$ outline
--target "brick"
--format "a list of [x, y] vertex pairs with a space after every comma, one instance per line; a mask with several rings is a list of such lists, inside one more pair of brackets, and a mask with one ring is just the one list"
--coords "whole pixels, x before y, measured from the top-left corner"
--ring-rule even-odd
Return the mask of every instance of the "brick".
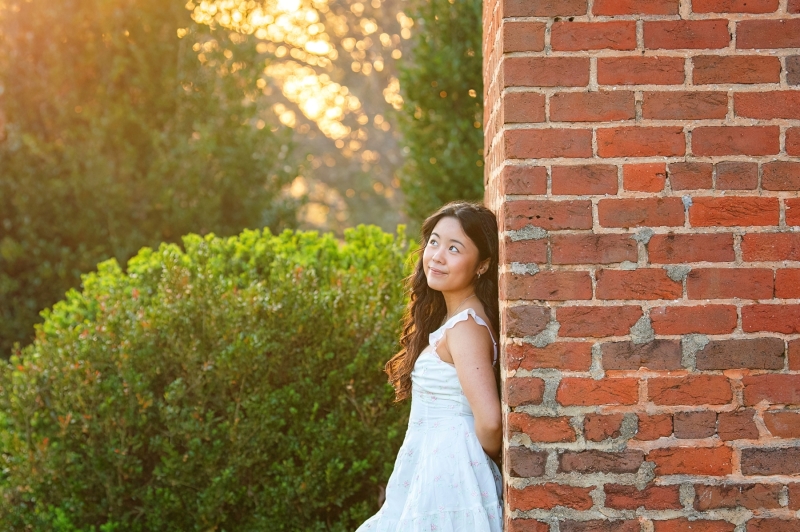
[[627, 164], [623, 166], [623, 188], [629, 191], [652, 192], [660, 192], [664, 190], [666, 179], [666, 165], [663, 163], [645, 163], [643, 164]]
[[656, 463], [656, 476], [682, 474], [697, 475], [720, 476], [728, 475], [732, 473], [731, 457], [732, 453], [729, 447], [722, 446], [713, 448], [699, 448], [695, 447], [687, 448], [674, 448], [654, 449], [648, 453], [647, 460]]
[[759, 197], [752, 196], [748, 197], [692, 197], [692, 204], [689, 210], [689, 223], [694, 227], [719, 226], [729, 227], [738, 226], [770, 226], [779, 224], [780, 205], [777, 197]]
[[746, 55], [748, 56], [697, 56], [693, 58], [693, 81], [695, 85], [712, 84], [721, 84], [725, 83], [738, 84], [780, 83], [781, 66], [779, 58], [772, 56]]
[[716, 164], [716, 188], [719, 190], [753, 190], [757, 188], [758, 184], [758, 167], [757, 163], [733, 161], [725, 161]]
[[700, 305], [698, 306], [665, 306], [653, 308], [650, 313], [652, 326], [656, 334], [689, 334], [693, 333], [702, 334], [729, 334], [736, 328], [737, 320], [736, 307], [731, 305]]
[[594, 520], [590, 521], [563, 521], [559, 523], [559, 528], [560, 532], [640, 532], [641, 527], [638, 520]]
[[575, 371], [588, 371], [591, 364], [591, 342], [556, 342], [540, 348], [528, 344], [518, 345], [511, 344], [506, 347], [506, 358], [510, 368], [517, 369], [535, 369], [548, 368]]
[[547, 452], [543, 451], [534, 451], [524, 447], [512, 446], [507, 449], [506, 460], [509, 465], [510, 476], [524, 478], [538, 477], [544, 475], [547, 456]]
[[735, 258], [732, 234], [720, 233], [716, 234], [663, 234], [653, 235], [648, 244], [648, 257], [650, 262], [656, 264], [667, 264], [695, 262], [732, 262]]
[[650, 441], [658, 439], [662, 437], [668, 437], [672, 435], [673, 431], [673, 420], [671, 414], [649, 415], [638, 413], [638, 429], [635, 439], [645, 441]]
[[779, 154], [779, 140], [780, 132], [778, 126], [712, 126], [695, 128], [692, 133], [692, 150], [695, 155], [702, 156], [752, 155], [750, 156]]
[[744, 409], [733, 412], [723, 412], [718, 415], [717, 430], [720, 440], [727, 441], [742, 439], [759, 439], [759, 433], [754, 420], [755, 415], [755, 411], [750, 409]]
[[789, 505], [789, 509], [796, 510], [800, 509], [800, 483], [793, 483], [788, 485]]
[[728, 47], [730, 41], [727, 20], [721, 19], [714, 20], [696, 20], [692, 21], [680, 20], [658, 21], [644, 21], [644, 45], [646, 49], [716, 49]]
[[631, 235], [617, 234], [557, 234], [552, 236], [552, 264], [606, 264], [637, 260], [637, 242], [631, 238]]
[[591, 278], [589, 272], [573, 271], [541, 271], [535, 275], [527, 275], [519, 276], [511, 274], [504, 274], [501, 278], [501, 291], [505, 299], [542, 300], [549, 301], [586, 300], [592, 298]]
[[796, 127], [787, 129], [786, 134], [785, 142], [786, 154], [796, 156], [800, 155], [800, 127]]
[[533, 404], [536, 405], [541, 404], [543, 397], [545, 387], [545, 383], [541, 378], [535, 377], [510, 377], [505, 382], [505, 399], [509, 406], [514, 407]]
[[540, 87], [584, 87], [588, 85], [589, 79], [589, 57], [510, 57], [503, 60], [503, 87], [517, 86]]
[[776, 284], [775, 296], [779, 298], [800, 298], [800, 269], [795, 268], [793, 269], [778, 269], [776, 273], [775, 285]]
[[507, 17], [544, 17], [567, 16], [585, 15], [588, 11], [588, 7], [587, 0], [542, 0], [534, 2], [527, 0], [504, 0], [503, 5], [503, 15]]
[[698, 439], [712, 437], [716, 432], [716, 413], [712, 411], [695, 411], [693, 412], [678, 412], [673, 415], [674, 431], [675, 437], [682, 439]]
[[576, 441], [576, 436], [575, 431], [571, 426], [568, 417], [533, 417], [523, 413], [515, 412], [510, 412], [507, 419], [509, 433], [523, 433], [529, 436], [532, 441], [551, 443]]
[[545, 121], [545, 97], [543, 94], [528, 92], [514, 92], [506, 94], [503, 98], [503, 123], [536, 123]]
[[800, 520], [794, 519], [761, 519], [755, 518], [748, 521], [747, 525], [746, 532], [797, 532], [800, 528]]
[[550, 201], [545, 200], [521, 200], [517, 201], [509, 201], [504, 204], [505, 216], [505, 226], [507, 230], [517, 230], [522, 229], [528, 225], [532, 225], [547, 230], [578, 229], [590, 229], [592, 225], [591, 204], [589, 200]]
[[547, 171], [545, 167], [537, 166], [527, 166], [505, 165], [502, 170], [501, 179], [503, 183], [504, 190], [504, 194], [546, 194], [547, 186]]
[[559, 456], [559, 472], [569, 473], [573, 472], [586, 473], [615, 473], [620, 474], [637, 472], [644, 460], [644, 452], [637, 450], [626, 450], [622, 452], [606, 452], [593, 450], [573, 452], [565, 452]]
[[762, 178], [761, 185], [763, 190], [790, 191], [800, 191], [800, 163], [784, 161], [775, 161], [766, 163], [762, 165]]
[[682, 226], [684, 222], [684, 208], [680, 197], [651, 197], [647, 198], [601, 199], [598, 203], [598, 214], [600, 225], [604, 227], [609, 227], [672, 226]]
[[723, 299], [734, 298], [757, 299], [771, 299], [773, 295], [773, 273], [771, 269], [759, 268], [700, 268], [691, 270], [687, 277], [687, 294], [689, 299]]
[[800, 438], [800, 411], [782, 410], [784, 411], [767, 411], [762, 414], [764, 422], [766, 427], [773, 436], [783, 438]]
[[751, 233], [743, 236], [742, 243], [742, 247], [743, 257], [745, 261], [767, 261], [800, 260], [800, 233]]
[[764, 375], [747, 376], [743, 377], [742, 382], [744, 388], [743, 397], [745, 405], [755, 405], [764, 400], [772, 404], [800, 404], [800, 375], [770, 374], [762, 374]]
[[738, 93], [734, 94], [734, 111], [736, 116], [749, 118], [768, 119], [776, 119], [780, 118], [791, 119], [800, 119], [800, 91], [760, 91], [756, 92]]
[[800, 370], [800, 339], [795, 340], [790, 340], [788, 343], [788, 348], [789, 370]]
[[605, 49], [620, 50], [634, 50], [636, 46], [636, 21], [586, 22], [570, 22], [558, 21], [553, 24], [551, 30], [551, 46], [554, 51], [576, 51]]
[[673, 15], [678, 14], [679, 4], [679, 0], [595, 0], [592, 9], [593, 15], [633, 15], [637, 14], [654, 15]]
[[591, 130], [573, 129], [513, 129], [504, 131], [505, 141], [505, 157], [513, 159], [536, 158], [588, 158], [592, 156], [592, 134]]
[[672, 370], [681, 369], [682, 352], [680, 342], [676, 340], [664, 339], [657, 339], [640, 345], [629, 341], [603, 343], [601, 347], [602, 365], [605, 370], [638, 370], [642, 368], [653, 370]]
[[745, 20], [737, 23], [737, 40], [736, 45], [738, 49], [800, 48], [800, 19], [767, 20]]
[[544, 51], [546, 24], [541, 22], [532, 22], [504, 21], [502, 28], [502, 32], [503, 52]]
[[695, 13], [771, 13], [777, 11], [779, 4], [779, 0], [693, 0], [692, 5], [692, 11]]
[[728, 108], [728, 97], [725, 92], [707, 91], [698, 92], [694, 91], [677, 91], [675, 92], [644, 92], [642, 108], [642, 114], [644, 118], [664, 120], [691, 120], [702, 119], [725, 118]]
[[613, 379], [595, 380], [588, 378], [563, 378], [560, 382], [556, 394], [556, 399], [562, 406], [595, 406], [613, 404], [626, 405], [635, 404], [638, 400], [638, 381], [634, 379]]
[[557, 319], [560, 324], [559, 335], [563, 337], [593, 337], [600, 338], [608, 336], [621, 336], [629, 334], [630, 329], [642, 315], [642, 309], [638, 306], [580, 306], [576, 307], [557, 307]]
[[711, 163], [689, 162], [681, 162], [677, 163], [672, 163], [668, 165], [669, 177], [672, 190], [712, 189], [713, 185], [713, 166]]
[[506, 528], [503, 530], [508, 530], [508, 532], [549, 532], [550, 529], [549, 524], [532, 519], [507, 519]]
[[794, 56], [790, 56], [786, 58], [787, 82], [790, 85], [800, 85], [800, 56], [796, 55]]
[[789, 13], [794, 13], [792, 14], [800, 13], [800, 0], [788, 0], [787, 11]]
[[511, 337], [516, 337], [533, 336], [543, 331], [547, 325], [551, 318], [552, 313], [550, 308], [542, 306], [528, 305], [515, 306], [507, 307], [502, 311], [503, 315], [502, 323], [504, 328], [504, 334]]
[[787, 198], [784, 200], [785, 204], [785, 217], [787, 225], [792, 226], [800, 226], [800, 198]]
[[[592, 441], [602, 441], [611, 438], [618, 438], [621, 434], [621, 428], [624, 417], [623, 414], [599, 415], [601, 414], [586, 414], [584, 421], [584, 435], [587, 440]], [[634, 470], [638, 469], [638, 464]]]
[[634, 510], [641, 508], [648, 510], [662, 510], [679, 509], [683, 506], [680, 501], [679, 486], [675, 485], [665, 486], [650, 485], [641, 490], [635, 486], [611, 484], [606, 484], [604, 488], [606, 499], [606, 507], [615, 509]]
[[672, 519], [668, 521], [653, 521], [654, 528], [654, 532], [733, 532], [735, 528], [733, 524], [725, 521], [713, 520], [690, 520], [683, 517], [678, 519]]
[[789, 304], [777, 305], [757, 304], [742, 307], [742, 331], [749, 332], [767, 331], [788, 334], [800, 333], [800, 304]]
[[685, 75], [684, 59], [677, 57], [606, 57], [597, 59], [597, 76], [599, 85], [679, 85], [684, 83]]
[[685, 405], [721, 405], [728, 404], [732, 399], [731, 385], [727, 377], [716, 375], [691, 375], [684, 377], [666, 377], [652, 378], [648, 380], [648, 393], [650, 401], [658, 405], [680, 406]]
[[535, 509], [544, 509], [549, 510], [559, 506], [581, 510], [587, 510], [592, 507], [593, 503], [589, 493], [595, 488], [591, 487], [575, 487], [554, 483], [528, 486], [522, 489], [510, 488], [508, 492], [508, 505], [511, 510], [518, 510], [525, 511]]
[[697, 370], [721, 370], [745, 368], [752, 369], [769, 369], [778, 370], [783, 369], [785, 348], [783, 338], [763, 338], [714, 340], [709, 341], [704, 348], [698, 351], [695, 356]]
[[605, 158], [610, 157], [678, 156], [685, 155], [685, 136], [682, 127], [635, 127], [603, 128], [597, 130], [597, 137], [598, 155]]
[[694, 508], [699, 511], [704, 511], [722, 508], [736, 508], [740, 506], [750, 509], [766, 508], [773, 509], [781, 508], [778, 499], [782, 486], [775, 484], [771, 485], [757, 484], [742, 484], [740, 485], [695, 485], [695, 495]]
[[581, 165], [577, 166], [555, 166], [551, 168], [552, 194], [557, 195], [587, 195], [616, 194], [618, 189], [617, 167], [612, 165]]
[[597, 92], [569, 92], [553, 94], [550, 99], [550, 122], [580, 122], [613, 121], [626, 120], [635, 118], [635, 104], [633, 92], [625, 91], [601, 91]]
[[511, 241], [506, 242], [504, 246], [505, 254], [505, 258], [508, 263], [518, 262], [526, 264], [533, 263], [543, 263], [547, 262], [547, 253], [548, 243], [546, 239], [538, 240], [524, 240], [515, 242]]
[[625, 270], [600, 270], [596, 275], [597, 280], [596, 293], [599, 299], [645, 300], [668, 299], [676, 299], [682, 295], [682, 283], [674, 281], [668, 277], [666, 271], [660, 268], [646, 268], [629, 271]]
[[[792, 475], [800, 473], [800, 447], [789, 447], [787, 448], [746, 448], [741, 450], [741, 466], [742, 474], [747, 475]], [[771, 532], [775, 529], [770, 529]]]

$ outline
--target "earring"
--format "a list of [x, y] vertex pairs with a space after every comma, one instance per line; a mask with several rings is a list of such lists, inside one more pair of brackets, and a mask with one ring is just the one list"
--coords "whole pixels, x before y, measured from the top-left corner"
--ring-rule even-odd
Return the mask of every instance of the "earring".
[[481, 272], [478, 272], [477, 275], [479, 279], [481, 275]]

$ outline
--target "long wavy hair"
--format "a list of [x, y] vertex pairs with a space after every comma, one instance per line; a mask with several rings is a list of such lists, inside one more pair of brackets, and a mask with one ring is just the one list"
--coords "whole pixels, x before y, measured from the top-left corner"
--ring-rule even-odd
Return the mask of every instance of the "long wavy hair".
[[410, 299], [405, 315], [403, 330], [400, 340], [401, 350], [388, 361], [384, 368], [395, 391], [395, 401], [402, 401], [411, 395], [411, 373], [418, 356], [428, 344], [428, 336], [441, 325], [448, 312], [442, 292], [429, 288], [423, 267], [423, 253], [434, 227], [443, 217], [453, 217], [459, 221], [463, 230], [479, 250], [479, 262], [490, 258], [488, 270], [474, 281], [475, 291], [496, 334], [499, 330], [498, 269], [499, 253], [498, 230], [495, 214], [481, 204], [460, 201], [446, 204], [424, 221], [421, 230], [420, 248], [416, 251], [419, 257], [413, 273], [405, 280]]

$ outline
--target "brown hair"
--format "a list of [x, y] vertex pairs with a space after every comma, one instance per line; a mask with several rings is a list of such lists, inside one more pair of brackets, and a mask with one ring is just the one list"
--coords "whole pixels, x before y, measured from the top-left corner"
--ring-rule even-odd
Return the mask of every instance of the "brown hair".
[[448, 312], [442, 293], [428, 286], [423, 267], [423, 252], [435, 226], [443, 217], [454, 217], [459, 221], [463, 230], [478, 248], [480, 261], [490, 258], [488, 269], [475, 282], [475, 292], [482, 305], [494, 331], [499, 331], [498, 271], [499, 246], [497, 222], [494, 214], [481, 204], [466, 202], [453, 202], [445, 205], [426, 219], [421, 228], [420, 247], [417, 251], [419, 257], [414, 271], [406, 280], [406, 286], [410, 294], [410, 300], [405, 314], [403, 331], [400, 340], [401, 350], [388, 361], [384, 368], [389, 377], [389, 381], [395, 389], [396, 401], [400, 401], [409, 397], [411, 392], [411, 373], [418, 356], [428, 344], [428, 335], [439, 327]]

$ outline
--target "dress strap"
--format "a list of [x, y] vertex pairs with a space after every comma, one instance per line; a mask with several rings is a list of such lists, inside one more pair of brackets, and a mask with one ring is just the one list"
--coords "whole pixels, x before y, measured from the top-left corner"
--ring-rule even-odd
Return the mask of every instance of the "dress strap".
[[452, 328], [459, 322], [467, 320], [469, 315], [476, 321], [479, 325], [485, 326], [488, 330], [493, 343], [494, 352], [493, 359], [493, 366], [497, 361], [498, 354], [497, 351], [497, 343], [493, 335], [491, 327], [471, 308], [467, 308], [451, 317], [439, 329], [429, 334], [429, 344], [435, 348], [443, 337], [446, 330]]

